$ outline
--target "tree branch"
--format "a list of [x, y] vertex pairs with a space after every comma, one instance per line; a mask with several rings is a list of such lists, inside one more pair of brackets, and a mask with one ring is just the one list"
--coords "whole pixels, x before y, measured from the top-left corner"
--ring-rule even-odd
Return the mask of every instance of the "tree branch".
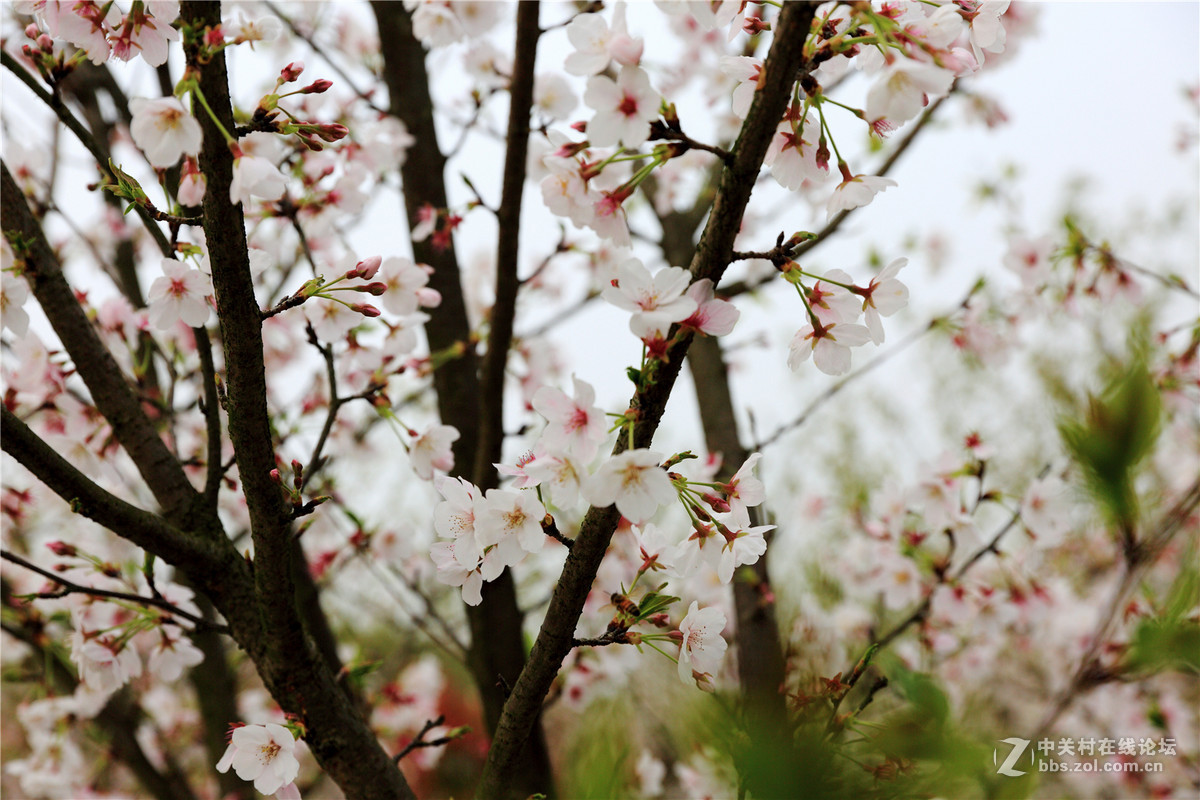
[[120, 600], [158, 609], [191, 622], [197, 629], [201, 628], [221, 633], [229, 634], [228, 626], [213, 623], [184, 610], [160, 597], [146, 597], [141, 595], [85, 586], [68, 580], [59, 575], [46, 570], [7, 550], [0, 550], [0, 558], [13, 563], [38, 574], [62, 586], [64, 590], [46, 594], [39, 594], [38, 597], [58, 597], [77, 593], [99, 598]]
[[479, 401], [479, 439], [474, 461], [473, 482], [482, 490], [494, 487], [498, 482], [494, 464], [502, 458], [505, 370], [513, 333], [513, 323], [519, 286], [518, 269], [521, 206], [526, 173], [530, 114], [532, 108], [535, 58], [540, 30], [538, 26], [540, 2], [528, 0], [517, 5], [517, 28], [513, 72], [510, 84], [510, 104], [501, 203], [497, 214], [498, 234], [495, 300], [491, 310], [487, 352], [484, 357], [481, 371]]
[[[509, 796], [517, 754], [533, 728], [543, 701], [571, 645], [574, 630], [593, 580], [620, 516], [615, 507], [589, 509], [569, 554], [527, 664], [514, 686], [495, 734], [478, 793], [483, 799]], [[718, 283], [731, 258], [733, 243], [770, 140], [787, 104], [797, 73], [803, 66], [803, 45], [810, 31], [815, 6], [807, 3], [784, 4], [775, 25], [775, 38], [763, 67], [761, 83], [733, 149], [734, 161], [724, 169], [710, 216], [690, 267], [693, 280], [709, 278]], [[684, 333], [668, 349], [665, 360], [647, 370], [629, 408], [639, 416], [633, 431], [633, 446], [641, 448], [649, 446], [692, 338]], [[628, 437], [619, 437], [614, 454], [627, 449]]]
[[[229, 189], [233, 175], [233, 158], [214, 119], [199, 115], [204, 136], [199, 165], [208, 183], [202, 211], [225, 354], [228, 424], [249, 513], [255, 552], [254, 570], [255, 592], [261, 636], [251, 642], [248, 629], [237, 640], [251, 655], [268, 689], [283, 709], [299, 716], [309, 731], [306, 739], [315, 757], [348, 797], [413, 798], [413, 793], [308, 638], [296, 606], [290, 515], [270, 474], [275, 467], [273, 441], [267, 410], [261, 317], [250, 272], [242, 207], [229, 202]], [[181, 4], [181, 17], [195, 32], [183, 42], [188, 65], [197, 71], [200, 89], [226, 131], [234, 127], [224, 52], [200, 60], [202, 30], [221, 25], [220, 4], [187, 0]]]
[[0, 192], [5, 233], [18, 257], [25, 262], [24, 272], [38, 301], [88, 389], [97, 408], [111, 425], [115, 434], [169, 518], [178, 521], [189, 514], [198, 497], [175, 456], [171, 453], [146, 415], [116, 362], [99, 337], [63, 275], [60, 264], [7, 167], [0, 167]]

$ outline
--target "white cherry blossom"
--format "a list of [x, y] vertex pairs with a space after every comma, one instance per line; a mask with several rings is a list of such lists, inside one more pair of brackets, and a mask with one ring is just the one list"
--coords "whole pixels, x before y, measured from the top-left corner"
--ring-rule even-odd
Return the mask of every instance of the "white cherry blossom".
[[583, 101], [597, 113], [587, 124], [587, 134], [590, 142], [597, 146], [608, 146], [620, 144], [628, 148], [635, 148], [646, 142], [650, 132], [650, 122], [658, 118], [660, 97], [651, 85], [647, 73], [638, 67], [624, 66], [615, 80], [602, 75], [589, 78]]
[[274, 794], [293, 782], [298, 775], [299, 763], [295, 755], [295, 738], [287, 728], [272, 722], [265, 725], [244, 725], [233, 730], [230, 744], [216, 767], [219, 772], [226, 773], [231, 766], [241, 780], [253, 781], [255, 789], [262, 794]]
[[183, 155], [194, 155], [199, 152], [202, 142], [202, 132], [199, 122], [189, 114], [180, 101], [172, 96], [155, 99], [133, 98], [129, 103], [132, 114], [130, 133], [135, 143], [145, 154], [151, 165], [160, 168], [167, 168], [177, 163]]
[[603, 410], [595, 405], [595, 390], [589, 383], [573, 377], [574, 398], [569, 397], [559, 389], [548, 386], [541, 387], [532, 398], [532, 407], [547, 420], [548, 424], [540, 440], [546, 449], [555, 453], [570, 452], [584, 461], [590, 461], [606, 437], [607, 421]]
[[546, 511], [533, 492], [489, 489], [480, 513], [476, 520], [476, 537], [480, 545], [485, 547], [497, 544], [506, 539], [515, 538], [525, 552], [536, 553], [544, 546], [546, 537], [541, 524]]
[[811, 323], [799, 330], [793, 339], [789, 348], [788, 367], [795, 372], [811, 354], [818, 369], [830, 375], [837, 376], [849, 371], [851, 364], [851, 347], [860, 346], [870, 341], [870, 332], [866, 327], [858, 324], [836, 323], [824, 324], [815, 329]]
[[448, 425], [433, 425], [423, 433], [410, 445], [409, 454], [413, 468], [418, 476], [426, 480], [432, 479], [434, 470], [448, 471], [454, 467], [454, 457], [451, 447], [452, 443], [460, 438], [458, 430]]
[[872, 201], [877, 193], [898, 185], [895, 180], [881, 176], [855, 175], [846, 179], [836, 187], [827, 204], [827, 221], [831, 220], [838, 212], [847, 211], [867, 205]]
[[869, 89], [865, 111], [868, 121], [874, 123], [882, 119], [894, 125], [898, 125], [915, 117], [929, 101], [945, 94], [950, 88], [955, 76], [953, 72], [934, 65], [905, 59], [894, 62]]
[[205, 325], [209, 318], [210, 309], [206, 297], [212, 293], [210, 278], [198, 269], [193, 269], [174, 259], [162, 259], [163, 275], [152, 283], [147, 295], [149, 317], [152, 324], [160, 330], [169, 330], [181, 321], [190, 327], [199, 327]]
[[727, 645], [720, 635], [728, 621], [720, 608], [712, 607], [700, 609], [697, 602], [693, 601], [679, 627], [682, 638], [678, 660], [678, 673], [681, 681], [689, 685], [695, 683], [703, 688], [711, 688], [711, 676], [719, 671]]
[[666, 472], [661, 468], [662, 456], [652, 451], [639, 449], [626, 451], [609, 459], [583, 484], [582, 495], [593, 506], [602, 507], [614, 504], [624, 517], [634, 523], [643, 523], [653, 516], [660, 506], [669, 504], [675, 501], [677, 493]]
[[885, 336], [881, 318], [890, 316], [907, 305], [908, 297], [908, 288], [895, 277], [907, 263], [907, 258], [900, 257], [891, 262], [868, 284], [863, 304], [864, 320], [875, 345], [884, 343]]
[[691, 276], [686, 269], [670, 266], [652, 276], [639, 259], [631, 258], [623, 261], [618, 270], [617, 286], [604, 288], [602, 295], [605, 300], [623, 309], [635, 312], [630, 323], [631, 330], [640, 337], [646, 329], [668, 329], [671, 323], [682, 321], [697, 310], [697, 302], [684, 294]]

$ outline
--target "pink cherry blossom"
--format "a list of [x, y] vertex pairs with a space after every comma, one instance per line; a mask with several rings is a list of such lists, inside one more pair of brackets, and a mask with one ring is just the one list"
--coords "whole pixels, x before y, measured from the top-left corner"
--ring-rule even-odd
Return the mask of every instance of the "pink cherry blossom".
[[716, 298], [711, 279], [705, 278], [691, 284], [686, 291], [686, 296], [692, 299], [697, 305], [697, 310], [679, 323], [684, 327], [688, 327], [710, 336], [721, 336], [729, 334], [733, 329], [741, 313], [733, 303]]
[[234, 729], [229, 746], [215, 768], [223, 774], [232, 766], [239, 778], [253, 782], [256, 790], [263, 794], [274, 794], [293, 782], [299, 773], [299, 763], [295, 755], [295, 738], [288, 729], [278, 724], [270, 723], [264, 725], [244, 725]]
[[567, 37], [574, 49], [563, 62], [566, 73], [579, 76], [595, 75], [604, 71], [612, 58], [624, 65], [636, 65], [640, 60], [643, 48], [643, 39], [630, 37], [627, 31], [623, 3], [617, 3], [611, 28], [601, 14], [591, 13], [577, 15], [567, 27]]
[[130, 99], [130, 109], [133, 115], [130, 125], [130, 133], [135, 143], [146, 155], [151, 165], [160, 168], [172, 167], [184, 155], [194, 155], [199, 152], [202, 142], [202, 133], [198, 121], [190, 115], [179, 100], [172, 96], [150, 100], [139, 98]]
[[861, 313], [861, 301], [845, 287], [853, 284], [853, 278], [843, 270], [833, 269], [826, 272], [820, 280], [816, 281], [806, 294], [809, 308], [822, 323], [848, 323], [855, 322]]
[[105, 694], [112, 693], [142, 673], [142, 663], [135, 650], [124, 642], [118, 642], [105, 638], [88, 638], [77, 630], [72, 639], [71, 658], [78, 666], [81, 681], [97, 692]]
[[392, 256], [384, 260], [380, 272], [380, 278], [388, 288], [382, 296], [382, 303], [385, 310], [401, 316], [415, 314], [421, 304], [418, 292], [427, 286], [430, 274], [408, 258]]
[[206, 299], [212, 292], [211, 280], [200, 270], [190, 268], [175, 259], [162, 259], [163, 277], [157, 278], [152, 284], [147, 295], [148, 307], [151, 324], [161, 330], [169, 330], [181, 321], [190, 327], [199, 327], [205, 325], [209, 318], [210, 307]]
[[816, 365], [821, 371], [833, 376], [842, 375], [849, 371], [851, 364], [851, 347], [860, 346], [870, 341], [870, 332], [866, 327], [858, 324], [832, 323], [815, 328], [809, 323], [798, 331], [793, 339], [789, 348], [788, 367], [794, 371], [812, 355]]
[[607, 460], [583, 485], [582, 494], [590, 504], [599, 507], [615, 504], [624, 517], [634, 523], [643, 523], [653, 516], [660, 506], [669, 504], [675, 501], [677, 494], [665, 470], [661, 469], [662, 456], [655, 452], [639, 449], [626, 451]]
[[577, 378], [573, 378], [575, 392], [573, 400], [560, 390], [545, 385], [535, 393], [532, 400], [533, 408], [547, 420], [548, 424], [542, 435], [542, 443], [549, 451], [557, 453], [570, 452], [584, 461], [590, 461], [606, 437], [607, 421], [603, 410], [594, 405], [595, 391], [591, 385]]
[[977, 62], [981, 65], [985, 62], [984, 52], [999, 53], [1004, 51], [1006, 43], [1006, 31], [1000, 18], [1008, 11], [1010, 0], [983, 0], [983, 2], [970, 2], [961, 4], [970, 10], [967, 15], [970, 22], [970, 40], [973, 53]]
[[448, 471], [454, 467], [454, 456], [450, 445], [461, 437], [458, 430], [448, 425], [433, 425], [422, 434], [410, 445], [409, 454], [413, 468], [418, 476], [426, 480], [432, 479], [434, 470]]
[[[801, 125], [794, 126], [793, 111], [780, 123], [768, 149], [764, 162], [771, 170], [772, 177], [783, 187], [792, 191], [798, 190], [806, 182], [823, 183], [829, 176], [828, 166], [818, 160], [818, 139], [819, 123], [810, 114]], [[794, 114], [798, 118], [798, 110]]]
[[658, 118], [660, 97], [650, 84], [648, 74], [638, 67], [624, 66], [615, 81], [605, 76], [595, 76], [589, 79], [583, 101], [597, 113], [588, 123], [587, 134], [590, 142], [597, 146], [621, 145], [635, 149], [647, 140], [650, 130], [649, 123]]
[[456, 547], [456, 556], [463, 567], [474, 568], [482, 554], [482, 548], [476, 540], [476, 519], [481, 510], [482, 497], [477, 487], [462, 478], [442, 477], [435, 482], [438, 490], [445, 499], [434, 508], [434, 527], [440, 536], [454, 539]]
[[703, 688], [709, 686], [713, 674], [719, 672], [727, 645], [720, 634], [727, 624], [726, 616], [719, 608], [711, 607], [700, 609], [697, 601], [693, 601], [679, 627], [679, 632], [682, 638], [678, 660], [678, 673], [681, 680], [688, 685], [695, 683]]
[[696, 301], [684, 294], [691, 276], [686, 269], [675, 267], [665, 268], [652, 276], [639, 259], [631, 258], [626, 260], [619, 266], [617, 286], [604, 288], [602, 295], [605, 300], [621, 308], [635, 312], [630, 323], [631, 331], [640, 336], [648, 329], [666, 330], [673, 323], [686, 319], [697, 310]]
[[161, 680], [169, 682], [177, 680], [186, 668], [197, 666], [204, 661], [204, 654], [186, 637], [182, 635], [177, 628], [162, 626], [157, 633], [157, 639], [149, 654], [148, 662], [149, 670]]
[[201, 206], [206, 190], [206, 180], [200, 171], [194, 158], [185, 158], [181, 174], [177, 196], [179, 203], [184, 206]]
[[752, 453], [731, 479], [722, 489], [729, 505], [732, 520], [740, 527], [748, 526], [750, 522], [748, 508], [759, 505], [765, 498], [765, 486], [754, 474], [754, 470], [762, 455], [761, 453]]

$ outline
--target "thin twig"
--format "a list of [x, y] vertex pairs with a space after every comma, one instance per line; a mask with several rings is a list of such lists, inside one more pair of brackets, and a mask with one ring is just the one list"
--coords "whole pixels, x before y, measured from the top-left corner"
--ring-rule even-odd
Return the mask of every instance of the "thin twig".
[[90, 587], [75, 583], [42, 568], [8, 551], [0, 551], [0, 557], [36, 573], [62, 586], [63, 590], [50, 593], [38, 593], [32, 596], [43, 598], [55, 598], [78, 593], [96, 597], [125, 601], [156, 608], [182, 618], [194, 624], [197, 629], [204, 629], [228, 635], [231, 631], [227, 626], [211, 622], [184, 610], [164, 599]]
[[[756, 443], [752, 449], [756, 451], [775, 443], [786, 433], [805, 424], [814, 412], [843, 390], [848, 384], [862, 377], [893, 358], [938, 328], [941, 323], [951, 315], [944, 315], [934, 318], [923, 327], [911, 333], [894, 346], [862, 367], [836, 382], [818, 396], [792, 421], [784, 424], [768, 437]], [[982, 283], [976, 283], [959, 304], [955, 311], [965, 308], [969, 304], [970, 300], [982, 287]]]
[[[109, 179], [113, 179], [109, 166], [109, 155], [63, 102], [59, 96], [46, 90], [6, 51], [0, 51], [0, 63], [11, 72], [44, 103], [51, 109], [62, 123], [75, 135], [96, 161], [99, 168]], [[170, 257], [173, 253], [173, 249], [162, 230], [153, 221], [145, 208], [135, 203], [135, 209], [164, 256]]]
[[398, 764], [407, 755], [418, 748], [440, 746], [453, 741], [453, 737], [442, 737], [428, 742], [424, 741], [424, 736], [435, 728], [444, 724], [445, 720], [444, 714], [433, 720], [427, 720], [417, 735], [392, 759]]
[[359, 89], [344, 70], [308, 35], [298, 28], [290, 17], [282, 12], [276, 3], [267, 0], [264, 5], [287, 26], [293, 34], [302, 40], [319, 56], [327, 63], [336, 75], [344, 81], [349, 89], [373, 110], [382, 115], [388, 114], [388, 110], [378, 107], [372, 100], [370, 95]]

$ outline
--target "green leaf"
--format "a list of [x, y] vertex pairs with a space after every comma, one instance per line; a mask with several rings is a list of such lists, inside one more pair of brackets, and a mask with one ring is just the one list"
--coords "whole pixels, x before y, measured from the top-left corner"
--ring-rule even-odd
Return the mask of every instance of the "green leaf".
[[1082, 418], [1061, 420], [1059, 430], [1065, 447], [1082, 469], [1086, 486], [1114, 522], [1123, 527], [1132, 527], [1137, 521], [1137, 499], [1133, 486], [1137, 467], [1153, 449], [1161, 428], [1162, 408], [1161, 397], [1143, 357], [1139, 353], [1130, 364], [1117, 368], [1100, 395], [1089, 395]]

